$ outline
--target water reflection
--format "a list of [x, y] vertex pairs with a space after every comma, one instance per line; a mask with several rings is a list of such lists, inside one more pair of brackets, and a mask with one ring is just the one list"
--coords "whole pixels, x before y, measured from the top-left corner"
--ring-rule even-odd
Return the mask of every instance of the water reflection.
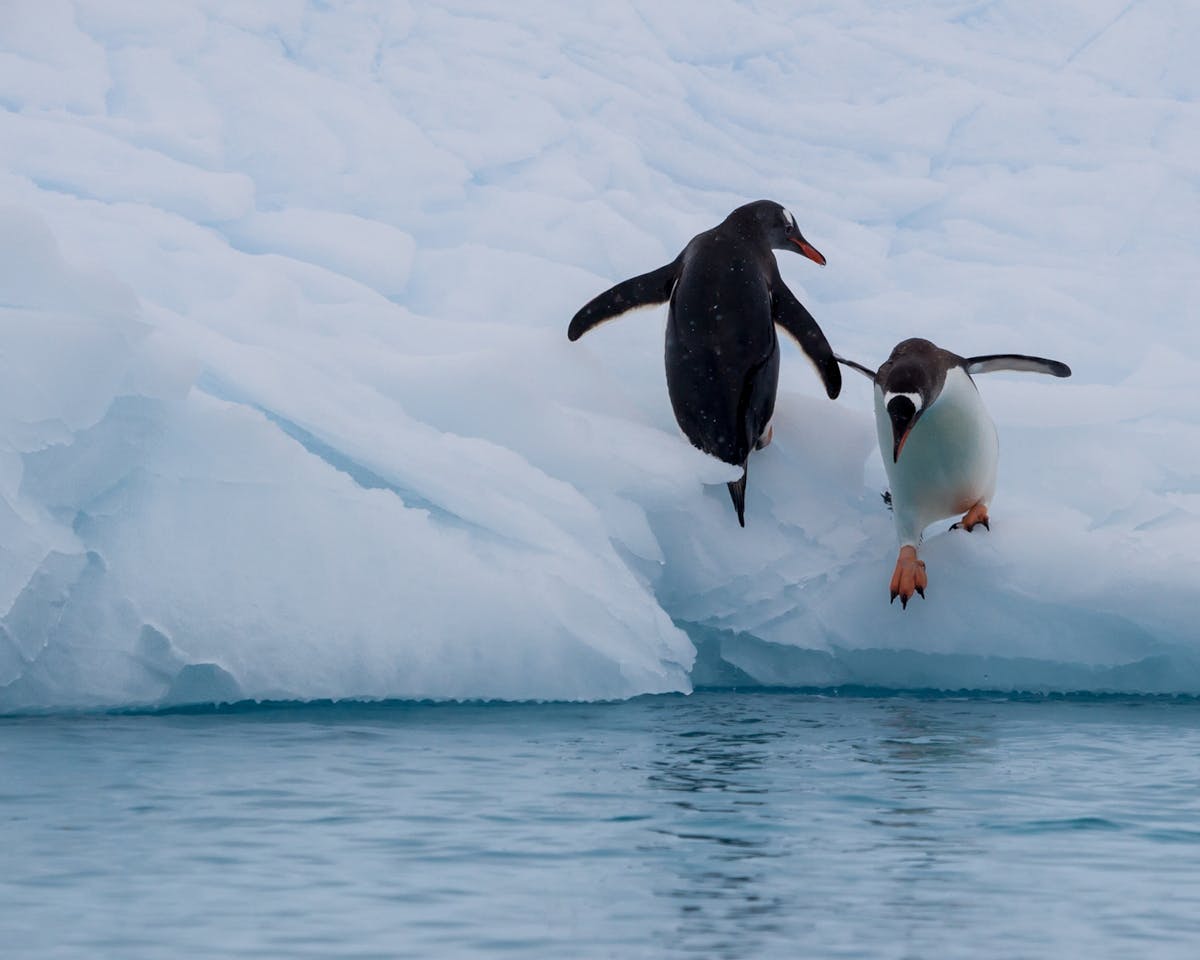
[[786, 854], [779, 841], [777, 812], [772, 809], [773, 771], [779, 763], [786, 728], [770, 719], [754, 699], [712, 697], [690, 716], [687, 726], [679, 726], [677, 713], [665, 717], [658, 741], [660, 754], [647, 775], [648, 786], [662, 800], [664, 811], [653, 830], [662, 840], [646, 853], [666, 860], [668, 884], [656, 892], [676, 905], [678, 923], [668, 933], [672, 949], [681, 954], [710, 957], [756, 957], [765, 938], [779, 934], [787, 903], [785, 894], [769, 882], [769, 861]]
[[992, 716], [976, 706], [968, 712], [943, 703], [896, 703], [879, 707], [879, 725], [854, 745], [857, 762], [874, 765], [883, 776], [879, 786], [879, 804], [865, 819], [868, 841], [864, 854], [881, 859], [879, 896], [886, 909], [914, 924], [935, 924], [946, 930], [969, 927], [979, 905], [963, 892], [971, 887], [977, 864], [986, 851], [980, 846], [968, 800], [982, 767], [993, 762]]
[[947, 712], [943, 704], [927, 705], [903, 703], [879, 708], [882, 736], [877, 728], [852, 745], [857, 761], [882, 767], [897, 796], [907, 802], [885, 812], [901, 819], [890, 821], [878, 821], [881, 825], [914, 826], [926, 818], [936, 816], [942, 809], [935, 802], [922, 802], [926, 794], [935, 791], [948, 775], [954, 775], [954, 769], [980, 762], [991, 741], [976, 712]]
[[687, 956], [759, 958], [788, 938], [802, 937], [829, 924], [830, 905], [878, 904], [902, 918], [951, 926], [975, 909], [958, 892], [969, 887], [960, 883], [980, 850], [963, 825], [962, 797], [969, 795], [973, 769], [993, 762], [993, 737], [985, 710], [958, 711], [952, 704], [824, 701], [801, 696], [706, 696], [681, 724], [681, 710], [664, 715], [656, 740], [658, 753], [647, 773], [647, 785], [663, 806], [652, 828], [659, 839], [644, 851], [659, 860], [666, 882], [655, 892], [673, 904], [677, 924], [669, 933], [674, 952]]

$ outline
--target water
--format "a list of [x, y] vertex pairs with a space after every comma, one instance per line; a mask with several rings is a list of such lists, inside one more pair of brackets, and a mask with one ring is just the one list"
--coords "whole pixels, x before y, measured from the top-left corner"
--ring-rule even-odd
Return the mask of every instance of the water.
[[1200, 704], [1195, 701], [1042, 701], [820, 696], [796, 692], [704, 692], [599, 705], [331, 705], [241, 708], [224, 712], [0, 719], [0, 942], [13, 957], [319, 957], [656, 958], [1195, 957], [1200, 938]]

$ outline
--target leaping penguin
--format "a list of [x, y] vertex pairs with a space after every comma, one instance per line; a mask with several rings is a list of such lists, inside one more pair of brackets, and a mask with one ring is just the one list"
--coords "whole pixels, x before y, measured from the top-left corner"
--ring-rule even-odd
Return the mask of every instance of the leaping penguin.
[[826, 258], [803, 237], [792, 214], [776, 202], [761, 200], [735, 209], [721, 224], [694, 237], [672, 263], [622, 282], [589, 301], [571, 320], [567, 338], [574, 342], [594, 326], [632, 309], [670, 301], [666, 333], [665, 358], [668, 391], [677, 422], [693, 446], [743, 469], [741, 478], [727, 484], [740, 524], [743, 528], [748, 454], [769, 444], [780, 364], [776, 324], [792, 335], [817, 368], [830, 398], [838, 397], [842, 377], [831, 348], [816, 321], [782, 281], [772, 250], [792, 250], [823, 266]]
[[965, 358], [915, 337], [899, 343], [878, 371], [839, 357], [839, 361], [873, 379], [878, 442], [890, 485], [890, 497], [900, 548], [890, 585], [891, 601], [900, 598], [904, 609], [915, 591], [923, 597], [927, 582], [924, 562], [916, 555], [925, 527], [940, 519], [963, 511], [963, 517], [950, 528], [989, 528], [988, 505], [994, 494], [998, 459], [997, 430], [981, 399], [971, 375], [1000, 370], [1026, 371], [1069, 378], [1070, 368], [1062, 362], [1024, 355], [998, 354]]

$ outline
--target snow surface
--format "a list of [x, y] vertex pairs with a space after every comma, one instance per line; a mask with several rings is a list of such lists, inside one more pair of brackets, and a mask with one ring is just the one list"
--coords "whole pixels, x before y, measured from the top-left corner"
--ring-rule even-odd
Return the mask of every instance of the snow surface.
[[[1200, 288], [1195, 261], [1200, 249], [1200, 8], [1184, 0], [932, 2], [612, 2], [591, 9], [549, 2], [314, 2], [5, 0], [0, 22], [0, 711], [260, 697], [610, 698], [724, 682], [1200, 692]], [[669, 411], [662, 365], [663, 309], [631, 314], [569, 345], [565, 326], [577, 307], [615, 281], [661, 265], [736, 205], [763, 197], [788, 205], [830, 266], [781, 253], [781, 271], [841, 353], [874, 366], [905, 336], [925, 336], [958, 353], [1031, 352], [1071, 363], [1069, 382], [1006, 373], [978, 378], [1002, 439], [992, 533], [929, 535], [929, 598], [902, 611], [886, 602], [895, 546], [865, 380], [849, 375], [841, 399], [830, 403], [800, 352], [786, 343], [774, 444], [751, 460], [746, 531], [739, 530], [724, 485], [730, 470], [688, 446]]]

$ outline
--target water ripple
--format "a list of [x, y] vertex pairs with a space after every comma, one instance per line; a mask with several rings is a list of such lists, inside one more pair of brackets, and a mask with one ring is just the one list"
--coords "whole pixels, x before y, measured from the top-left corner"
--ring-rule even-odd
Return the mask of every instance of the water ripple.
[[1200, 748], [1200, 708], [1175, 701], [831, 697], [801, 692], [708, 693], [590, 705], [321, 704], [131, 715], [27, 718], [0, 723], [0, 840], [6, 856], [0, 879], [0, 937], [25, 955], [158, 957], [164, 941], [190, 956], [609, 958], [791, 958], [802, 943], [832, 957], [941, 956], [948, 941], [961, 957], [1059, 955], [1185, 957], [1200, 931], [1200, 789], [1193, 759]]

